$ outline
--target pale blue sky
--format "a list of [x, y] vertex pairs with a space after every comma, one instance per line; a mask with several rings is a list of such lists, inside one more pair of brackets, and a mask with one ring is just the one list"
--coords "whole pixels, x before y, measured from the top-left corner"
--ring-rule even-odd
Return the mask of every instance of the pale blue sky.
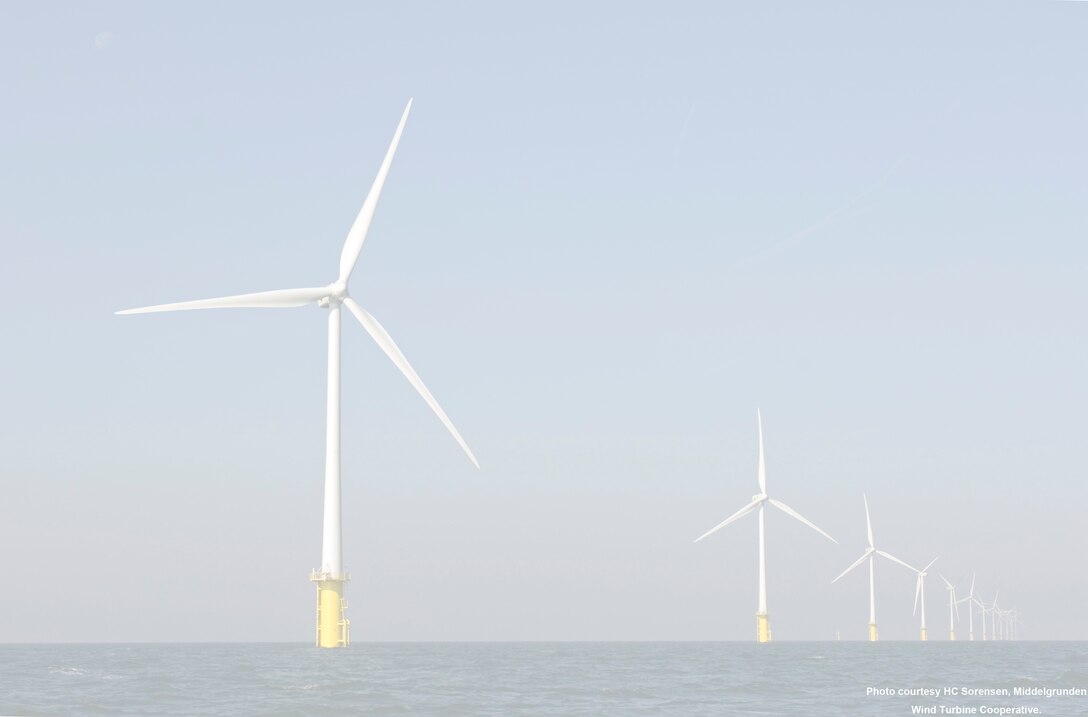
[[[316, 9], [284, 4], [76, 3], [5, 5], [0, 126], [0, 292], [5, 330], [0, 427], [0, 640], [309, 640], [313, 617], [308, 571], [319, 564], [326, 315], [316, 308], [115, 317], [118, 308], [332, 281], [343, 241], [409, 96], [416, 100], [351, 291], [390, 331], [480, 458], [478, 472], [361, 329], [344, 324], [344, 550], [355, 639], [751, 639], [755, 606], [755, 518], [750, 518], [693, 547], [691, 541], [755, 494], [755, 408], [764, 410], [770, 490], [840, 540], [839, 548], [777, 513], [768, 517], [770, 614], [777, 639], [863, 638], [868, 607], [863, 573], [828, 585], [864, 548], [863, 490], [869, 495], [878, 542], [902, 559], [960, 576], [974, 570], [985, 593], [998, 589], [1023, 611], [1032, 638], [1088, 637], [1088, 580], [1077, 568], [1085, 542], [1086, 255], [1088, 3], [1041, 2], [596, 4], [324, 4]], [[891, 564], [878, 566], [878, 617], [884, 637], [913, 638], [913, 576]], [[936, 579], [929, 594], [931, 630], [947, 627]]]

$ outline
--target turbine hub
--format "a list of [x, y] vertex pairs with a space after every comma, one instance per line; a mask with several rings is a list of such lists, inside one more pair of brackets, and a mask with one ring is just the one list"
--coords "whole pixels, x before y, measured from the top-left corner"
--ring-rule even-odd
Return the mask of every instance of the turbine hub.
[[345, 282], [338, 281], [326, 286], [325, 289], [328, 293], [326, 296], [318, 300], [318, 306], [322, 308], [328, 308], [341, 305], [347, 296], [347, 287]]
[[330, 298], [335, 298], [338, 302], [342, 302], [347, 295], [347, 287], [346, 282], [338, 281], [327, 286]]
[[755, 503], [761, 503], [767, 500], [768, 496], [763, 493], [752, 496], [752, 501]]

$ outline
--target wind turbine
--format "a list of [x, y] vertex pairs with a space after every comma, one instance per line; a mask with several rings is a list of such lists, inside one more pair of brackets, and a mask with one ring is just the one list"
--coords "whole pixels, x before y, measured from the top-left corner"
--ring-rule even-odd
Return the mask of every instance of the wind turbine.
[[997, 598], [1000, 593], [996, 592], [994, 598], [990, 605], [991, 623], [991, 631], [990, 636], [991, 640], [998, 640], [996, 617], [999, 611], [997, 605]]
[[950, 641], [955, 641], [955, 620], [958, 613], [958, 602], [956, 599], [956, 589], [954, 584], [949, 581], [943, 575], [939, 575], [944, 583], [949, 594], [950, 616]]
[[423, 398], [475, 465], [479, 465], [467, 444], [381, 324], [348, 295], [348, 282], [356, 265], [412, 104], [409, 100], [371, 188], [346, 238], [340, 255], [338, 276], [334, 282], [322, 287], [287, 289], [129, 309], [116, 313], [130, 314], [220, 308], [286, 308], [314, 304], [328, 310], [328, 351], [326, 444], [321, 568], [310, 573], [317, 590], [317, 645], [321, 647], [346, 647], [350, 639], [350, 623], [344, 615], [343, 583], [350, 578], [343, 570], [342, 553], [340, 462], [341, 455], [340, 404], [341, 306], [345, 306]]
[[975, 597], [975, 581], [976, 575], [973, 573], [969, 595], [962, 599], [960, 602], [968, 602], [969, 618], [969, 641], [974, 641], [973, 618], [973, 610], [976, 603], [981, 605], [981, 602]]
[[758, 509], [759, 524], [759, 581], [758, 608], [756, 616], [757, 642], [763, 643], [771, 641], [771, 633], [767, 611], [765, 564], [765, 544], [764, 511], [765, 503], [769, 503], [808, 526], [833, 542], [838, 542], [784, 503], [768, 496], [766, 486], [766, 476], [761, 415], [757, 408], [757, 419], [759, 435], [759, 451], [758, 480], [760, 493], [752, 497], [751, 502], [695, 540], [696, 543], [752, 511]]
[[1011, 639], [1016, 640], [1018, 639], [1018, 626], [1023, 624], [1020, 618], [1020, 612], [1017, 608], [1013, 608], [1010, 612], [1010, 629]]
[[920, 597], [921, 605], [920, 634], [920, 641], [928, 641], [925, 614], [924, 585], [924, 578], [927, 574], [927, 571], [938, 558], [935, 558], [918, 573], [916, 584], [915, 601], [913, 614], [917, 614]]
[[987, 623], [986, 618], [987, 614], [990, 610], [985, 602], [978, 598], [975, 599], [980, 609], [982, 626], [982, 640], [986, 641], [989, 639], [987, 635]]
[[1014, 610], [1010, 608], [1010, 609], [1000, 611], [1001, 618], [1002, 634], [1004, 640], [1013, 640], [1013, 635], [1012, 629], [1013, 627], [1013, 616]]
[[875, 591], [874, 568], [874, 557], [879, 555], [904, 566], [916, 573], [920, 572], [908, 564], [881, 550], [875, 550], [867, 497], [863, 495], [865, 506], [867, 526], [868, 548], [858, 560], [851, 565], [832, 581], [832, 585], [863, 562], [868, 559], [869, 563], [870, 583], [870, 606], [869, 641], [878, 641], [878, 634], [875, 615]]

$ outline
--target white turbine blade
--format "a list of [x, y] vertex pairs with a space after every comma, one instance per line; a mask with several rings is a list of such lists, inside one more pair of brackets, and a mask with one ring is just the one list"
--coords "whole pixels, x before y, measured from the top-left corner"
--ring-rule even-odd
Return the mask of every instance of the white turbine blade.
[[947, 590], [953, 590], [953, 585], [946, 577], [939, 573], [939, 576], [945, 584]]
[[930, 567], [939, 559], [939, 555], [937, 558], [935, 558], [928, 564], [922, 570], [923, 573], [927, 572]]
[[797, 519], [833, 542], [837, 544], [836, 540], [813, 524], [787, 505], [773, 498], [767, 500], [773, 505], [789, 515]]
[[759, 505], [759, 501], [753, 501], [745, 506], [729, 517], [702, 535], [693, 542], [698, 542], [734, 521], [745, 515], [755, 509]]
[[919, 574], [916, 583], [916, 589], [914, 601], [914, 608], [911, 615], [915, 615], [917, 611], [919, 596], [922, 590], [923, 579], [921, 574]]
[[867, 498], [863, 493], [863, 498], [865, 505], [866, 516], [867, 526], [867, 532], [869, 548], [872, 549], [874, 546], [869, 509], [867, 502]]
[[340, 260], [339, 282], [347, 282], [356, 264], [375, 212], [378, 201], [400, 139], [413, 101], [409, 100], [377, 175], [344, 243]]
[[327, 286], [318, 288], [302, 288], [270, 291], [216, 298], [157, 305], [119, 311], [115, 314], [122, 315], [218, 308], [289, 308], [316, 302], [330, 294]]
[[438, 417], [465, 452], [475, 466], [479, 468], [478, 462], [465, 441], [396, 345], [392, 338], [375, 318], [368, 313], [350, 297], [345, 297], [343, 302], [390, 359], [404, 375]]
[[857, 561], [852, 564], [833, 580], [832, 579], [832, 584], [861, 564], [868, 558], [870, 557], [873, 551], [868, 549]]
[[973, 599], [974, 595], [975, 583], [976, 574], [973, 573], [972, 577], [972, 581], [970, 589], [970, 595]]
[[759, 455], [758, 478], [761, 493], [766, 495], [766, 476], [763, 439], [761, 416], [759, 409], [757, 409], [757, 417], [759, 432]]
[[884, 557], [900, 564], [915, 572], [919, 572], [917, 569], [910, 565], [893, 556], [886, 552], [879, 550], [875, 550], [876, 553]]

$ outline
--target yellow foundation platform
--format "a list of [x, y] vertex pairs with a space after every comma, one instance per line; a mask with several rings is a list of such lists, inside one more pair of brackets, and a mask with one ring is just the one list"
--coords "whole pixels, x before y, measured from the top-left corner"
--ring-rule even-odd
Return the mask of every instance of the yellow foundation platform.
[[921, 641], [928, 641], [928, 637], [927, 630], [926, 628], [921, 628], [921, 632], [920, 637]]
[[349, 579], [347, 575], [336, 577], [313, 570], [310, 579], [316, 584], [317, 594], [316, 646], [325, 648], [347, 647], [350, 641], [350, 621], [346, 618], [344, 613], [347, 607], [347, 601], [343, 596], [344, 583]]
[[868, 625], [869, 629], [869, 641], [873, 642], [878, 641], [878, 635], [877, 626], [874, 622]]
[[764, 613], [756, 613], [757, 642], [762, 643], [770, 642], [772, 638], [769, 623], [768, 615]]

